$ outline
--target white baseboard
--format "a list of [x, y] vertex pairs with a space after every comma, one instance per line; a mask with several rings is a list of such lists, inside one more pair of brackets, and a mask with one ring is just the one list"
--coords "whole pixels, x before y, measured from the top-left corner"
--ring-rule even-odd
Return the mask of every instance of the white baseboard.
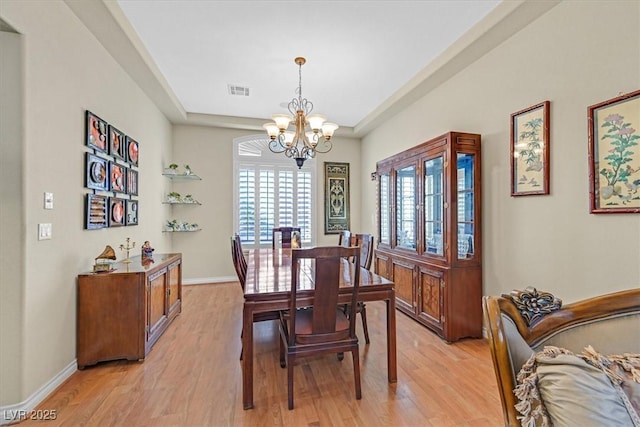
[[[56, 375], [41, 387], [28, 398], [24, 401], [20, 403], [6, 406], [0, 406], [0, 413], [2, 414], [0, 420], [0, 425], [12, 424], [28, 418], [32, 415], [32, 411], [77, 370], [77, 360], [75, 359]], [[49, 412], [48, 415], [52, 417], [56, 415]]]
[[238, 280], [237, 276], [223, 276], [221, 277], [209, 277], [201, 278], [183, 279], [181, 283], [185, 286], [192, 285], [207, 284], [214, 283], [218, 283], [237, 282]]

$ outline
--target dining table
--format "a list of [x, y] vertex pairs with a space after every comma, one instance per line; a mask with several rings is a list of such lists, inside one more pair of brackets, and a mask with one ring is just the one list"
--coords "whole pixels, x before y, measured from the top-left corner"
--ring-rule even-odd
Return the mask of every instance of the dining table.
[[[254, 314], [289, 309], [292, 265], [291, 254], [294, 249], [284, 248], [261, 248], [248, 250], [247, 263], [247, 271], [244, 289], [242, 344], [243, 346], [242, 371], [243, 383], [243, 409], [253, 409], [253, 334]], [[339, 295], [339, 304], [351, 302], [353, 268], [360, 268], [360, 284], [358, 292], [358, 302], [380, 301], [386, 301], [387, 363], [388, 383], [395, 383], [397, 379], [395, 287], [393, 282], [362, 267], [357, 267], [345, 259], [342, 264], [341, 269]], [[296, 300], [298, 307], [313, 306], [314, 272], [315, 264], [313, 260], [302, 260], [300, 268], [299, 289]]]

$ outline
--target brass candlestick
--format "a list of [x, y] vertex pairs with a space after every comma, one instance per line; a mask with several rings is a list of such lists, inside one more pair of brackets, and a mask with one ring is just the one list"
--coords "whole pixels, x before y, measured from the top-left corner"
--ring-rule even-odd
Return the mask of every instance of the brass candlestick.
[[130, 242], [130, 238], [126, 237], [126, 247], [125, 244], [120, 244], [119, 248], [122, 250], [126, 250], [126, 259], [122, 261], [125, 263], [131, 263], [131, 261], [129, 258], [129, 251], [135, 247], [135, 242]]

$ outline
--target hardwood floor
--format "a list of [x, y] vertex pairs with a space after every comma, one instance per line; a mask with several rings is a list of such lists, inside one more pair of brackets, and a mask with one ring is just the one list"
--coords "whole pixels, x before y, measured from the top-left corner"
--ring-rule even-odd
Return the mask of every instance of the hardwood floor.
[[341, 362], [331, 356], [303, 359], [296, 364], [294, 411], [287, 410], [286, 370], [279, 367], [276, 323], [272, 321], [255, 324], [254, 409], [243, 410], [242, 401], [240, 349], [241, 314], [243, 299], [239, 283], [211, 284], [183, 288], [183, 310], [156, 344], [144, 362], [107, 362], [75, 373], [37, 408], [44, 410], [56, 410], [57, 419], [53, 421], [24, 421], [19, 425], [74, 426], [353, 426], [497, 426], [504, 425], [489, 349], [485, 340], [467, 340], [448, 345], [434, 334], [401, 313], [397, 314], [398, 383], [387, 383], [386, 356], [385, 307], [384, 302], [366, 303], [371, 344], [365, 345], [361, 328], [357, 333], [362, 339], [361, 349], [362, 401], [355, 400], [352, 367], [348, 356]]

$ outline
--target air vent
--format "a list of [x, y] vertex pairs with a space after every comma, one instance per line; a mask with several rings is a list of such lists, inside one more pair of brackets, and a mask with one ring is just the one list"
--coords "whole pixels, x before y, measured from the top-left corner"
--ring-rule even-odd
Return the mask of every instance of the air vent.
[[230, 95], [241, 96], [249, 96], [249, 89], [250, 88], [237, 85], [233, 85], [229, 84], [228, 87], [228, 91]]

